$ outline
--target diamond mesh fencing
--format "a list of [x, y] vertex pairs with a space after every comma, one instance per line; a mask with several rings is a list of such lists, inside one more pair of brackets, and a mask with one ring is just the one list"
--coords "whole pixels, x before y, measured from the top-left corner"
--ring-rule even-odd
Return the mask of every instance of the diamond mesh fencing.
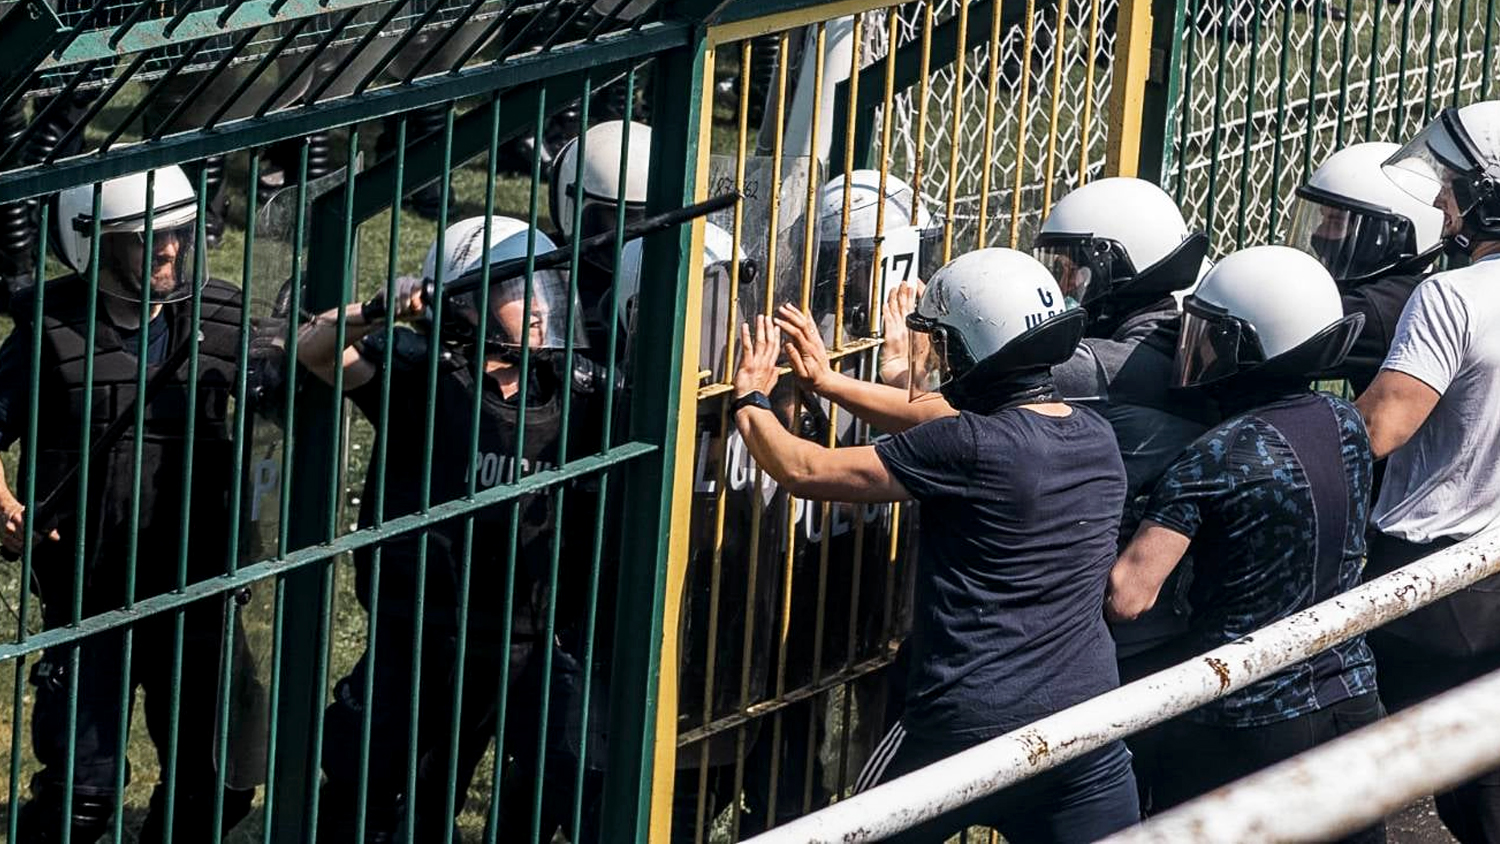
[[[1019, 19], [1007, 7], [997, 44], [990, 41], [990, 16], [969, 16], [970, 49], [965, 52], [961, 83], [958, 63], [934, 68], [928, 82], [898, 94], [892, 113], [895, 117], [892, 163], [894, 171], [908, 174], [922, 152], [921, 194], [929, 209], [941, 209], [954, 223], [954, 255], [976, 247], [1028, 244], [1053, 200], [1102, 171], [1104, 164], [1118, 0], [1028, 4]], [[898, 44], [919, 43], [923, 28], [922, 3], [901, 6]], [[959, 3], [955, 0], [936, 0], [935, 27], [957, 20]], [[990, 220], [980, 243], [981, 198], [986, 196]], [[919, 126], [920, 103], [926, 99], [926, 127]], [[989, 102], [994, 104], [993, 121], [985, 119]], [[879, 57], [885, 45], [877, 43], [871, 52]], [[947, 208], [951, 179], [954, 207]], [[956, 162], [952, 156], [954, 138], [959, 142]], [[1024, 65], [1030, 28], [1030, 59]]]
[[1496, 10], [1491, 0], [1445, 0], [1400, 4], [1377, 0], [1336, 0], [1312, 5], [1211, 3], [1201, 0], [1187, 10], [1178, 68], [1181, 89], [1169, 112], [1175, 116], [1164, 186], [1176, 195], [1188, 219], [1208, 230], [1219, 255], [1243, 245], [1279, 241], [1286, 222], [1285, 207], [1298, 185], [1332, 152], [1350, 143], [1371, 140], [1399, 142], [1412, 136], [1441, 109], [1486, 98], [1494, 68], [1492, 41]]

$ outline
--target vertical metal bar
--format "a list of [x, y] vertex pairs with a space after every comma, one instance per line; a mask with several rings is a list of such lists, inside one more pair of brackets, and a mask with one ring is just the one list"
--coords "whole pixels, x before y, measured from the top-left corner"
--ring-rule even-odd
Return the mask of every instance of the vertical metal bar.
[[[955, 230], [958, 171], [962, 131], [965, 72], [969, 53], [967, 45], [968, 15], [968, 3], [958, 3], [957, 28], [954, 65], [954, 76], [946, 200], [946, 213], [949, 223], [944, 232], [943, 254], [945, 263], [951, 258]], [[1028, 17], [1026, 54], [1022, 57], [1023, 77], [1022, 111], [1025, 111], [1025, 75], [1029, 66], [1029, 59], [1032, 34], [1030, 30], [1031, 21]], [[1024, 159], [1024, 146], [1018, 152], [1018, 168]]]
[[[1258, 65], [1262, 16], [1262, 5], [1256, 2], [1252, 15], [1251, 46], [1249, 50], [1249, 64], [1247, 77], [1246, 114], [1243, 126], [1243, 149], [1241, 159], [1241, 171], [1237, 190], [1241, 199], [1238, 204], [1235, 241], [1237, 250], [1244, 247], [1246, 237], [1247, 215], [1249, 204], [1249, 175], [1255, 135], [1254, 130], [1256, 103], [1256, 85], [1258, 77]], [[1312, 0], [1312, 2], [1331, 2], [1331, 0]]]
[[[33, 328], [29, 335], [30, 341], [28, 387], [27, 429], [24, 442], [23, 521], [23, 535], [29, 537], [35, 532], [32, 522], [36, 501], [36, 485], [37, 443], [39, 435], [39, 402], [35, 399], [39, 395], [42, 352], [42, 332]], [[9, 791], [9, 805], [14, 808], [7, 813], [7, 841], [18, 841], [19, 787], [23, 754], [22, 737], [26, 731], [12, 727]], [[21, 557], [19, 606], [16, 639], [17, 644], [24, 642], [28, 635], [28, 615], [33, 574], [33, 542], [24, 542]], [[46, 257], [50, 229], [51, 203], [42, 203], [39, 210], [38, 238], [34, 278], [46, 279]], [[13, 725], [21, 720], [26, 695], [26, 659], [16, 659], [12, 705]], [[38, 327], [43, 325], [46, 285], [38, 283], [32, 301], [31, 326]]]
[[1215, 71], [1215, 89], [1208, 185], [1205, 231], [1211, 240], [1214, 236], [1219, 201], [1218, 192], [1218, 179], [1223, 138], [1224, 105], [1225, 95], [1224, 85], [1226, 69], [1226, 54], [1230, 24], [1229, 16], [1234, 13], [1226, 2], [1220, 9], [1221, 15], [1218, 21], [1217, 65]]
[[[1366, 113], [1364, 136], [1365, 141], [1375, 140], [1374, 123], [1378, 102], [1379, 58], [1379, 49], [1381, 45], [1380, 25], [1381, 21], [1381, 12], [1385, 4], [1376, 3], [1370, 5], [1370, 13], [1372, 21], [1369, 49], [1366, 92], [1368, 105]], [[1283, 85], [1285, 81], [1284, 64], [1283, 66]]]
[[[580, 709], [585, 727], [592, 713], [591, 702], [592, 698], [599, 594], [603, 568], [604, 534], [608, 509], [610, 472], [604, 472], [599, 477], [599, 492], [595, 514], [596, 527], [591, 552], [591, 562], [587, 592], [583, 655], [581, 661], [584, 671], [580, 693]], [[574, 800], [570, 840], [581, 840], [584, 836], [582, 825], [582, 805], [587, 768], [589, 741], [583, 741], [580, 748], [578, 769], [574, 782]], [[613, 444], [614, 390], [606, 390], [603, 401], [600, 452], [607, 453]], [[619, 319], [610, 319], [606, 351], [606, 384], [616, 384], [616, 354], [621, 326]], [[625, 76], [625, 105], [622, 119], [628, 125], [633, 119], [636, 69], [632, 67]], [[622, 250], [626, 206], [619, 204], [616, 214], [616, 234], [613, 254], [616, 264]], [[624, 132], [621, 139], [620, 184], [626, 183], [630, 132]], [[606, 296], [608, 314], [618, 314], [619, 288], [612, 285]]]
[[[985, 248], [988, 244], [989, 206], [994, 147], [995, 112], [998, 99], [999, 60], [1002, 49], [1001, 24], [1003, 3], [992, 3], [990, 27], [987, 49], [989, 61], [986, 90], [983, 143], [976, 243], [976, 248]], [[885, 101], [887, 109], [886, 125], [890, 124], [889, 109], [891, 100], [888, 96]], [[888, 54], [893, 57], [896, 52], [894, 38]], [[889, 163], [882, 159], [882, 179]], [[891, 77], [891, 69], [888, 63], [887, 77]], [[878, 310], [878, 306], [872, 306], [872, 311]], [[962, 63], [963, 51], [958, 59]], [[881, 213], [885, 204], [881, 203]], [[917, 202], [914, 196], [913, 205]]]
[[[1030, 58], [1034, 45], [1035, 0], [1026, 0], [1023, 26], [1025, 34], [1020, 62], [1021, 75], [1017, 114], [1017, 136], [1015, 160], [1015, 174], [1012, 197], [1009, 245], [1014, 249], [1019, 241], [1019, 230], [1027, 144], [1026, 140], [1029, 127]], [[951, 258], [951, 236], [945, 239], [943, 258], [945, 263]], [[950, 212], [952, 201], [950, 188]]]
[[1313, 169], [1313, 152], [1316, 145], [1318, 114], [1318, 76], [1321, 63], [1323, 22], [1326, 14], [1313, 14], [1308, 88], [1305, 137], [1303, 155], [1303, 177], [1310, 175]]
[[1486, 18], [1484, 31], [1483, 52], [1483, 69], [1480, 75], [1480, 91], [1479, 100], [1489, 99], [1490, 84], [1493, 72], [1492, 58], [1493, 52], [1493, 32], [1496, 15], [1495, 8], [1495, 0], [1486, 0]]
[[[237, 571], [241, 549], [240, 541], [245, 444], [249, 414], [248, 376], [251, 332], [250, 303], [242, 299], [233, 427], [233, 450], [229, 507], [227, 511], [231, 516], [226, 544], [226, 570], [230, 575]], [[213, 815], [213, 844], [221, 843], [228, 764], [229, 727], [231, 715], [230, 702], [239, 603], [237, 599], [224, 601], [226, 614], [220, 658], [219, 706], [215, 742], [216, 774]], [[246, 195], [246, 224], [241, 278], [247, 287], [254, 276], [253, 249], [256, 237], [259, 177], [259, 148], [250, 148]]]
[[[1053, 44], [1053, 82], [1051, 92], [1051, 105], [1048, 128], [1047, 160], [1044, 178], [1043, 200], [1041, 213], [1044, 219], [1051, 210], [1057, 156], [1057, 140], [1060, 129], [1058, 123], [1060, 103], [1063, 62], [1065, 47], [1064, 32], [1066, 21], [1066, 4], [1059, 2], [1058, 7]], [[1092, 97], [1092, 92], [1086, 88], [1083, 93], [1086, 101]], [[1085, 63], [1092, 68], [1092, 57], [1085, 57]]]
[[[93, 389], [98, 311], [98, 284], [101, 228], [102, 182], [94, 185], [90, 225], [90, 258], [88, 268], [88, 285], [87, 324], [85, 344], [84, 382], [91, 395]], [[64, 771], [62, 818], [71, 818], [76, 770], [80, 651], [80, 645], [76, 643], [68, 648], [68, 682], [66, 712], [67, 735]], [[88, 525], [88, 479], [92, 477], [89, 454], [92, 437], [92, 401], [85, 401], [80, 420], [78, 488], [75, 504], [79, 525]], [[74, 540], [74, 568], [69, 619], [74, 627], [81, 621], [87, 533], [80, 529]], [[66, 824], [61, 835], [63, 844], [68, 844], [72, 833]]]
[[[1180, 112], [1178, 144], [1180, 162], [1173, 200], [1181, 207], [1184, 203], [1186, 186], [1189, 175], [1187, 158], [1193, 112], [1191, 107], [1193, 98], [1197, 64], [1195, 55], [1198, 38], [1198, 23], [1205, 0], [1182, 0], [1192, 7], [1193, 21], [1182, 28], [1184, 38], [1186, 42], [1186, 52], [1183, 65], [1173, 70], [1183, 75], [1182, 97], [1179, 102], [1171, 103], [1169, 107]], [[1283, 95], [1285, 84], [1285, 64], [1283, 63], [1281, 81]], [[1290, 16], [1284, 16], [1284, 21], [1289, 23]], [[1285, 44], [1285, 23], [1282, 43]], [[1119, 61], [1118, 55], [1114, 61]]]
[[[206, 219], [207, 215], [207, 168], [199, 171], [196, 189], [198, 206], [194, 229], [195, 245], [193, 274], [194, 292], [190, 305], [192, 330], [188, 339], [190, 350], [188, 362], [187, 412], [184, 441], [183, 497], [179, 518], [182, 528], [179, 540], [175, 589], [180, 592], [187, 585], [189, 556], [191, 548], [192, 483], [196, 433], [196, 414], [193, 410], [197, 406], [203, 283], [207, 273]], [[177, 768], [181, 751], [180, 734], [182, 677], [185, 645], [186, 608], [178, 608], [174, 613], [174, 622], [171, 679], [173, 693], [169, 711], [169, 745], [166, 771], [162, 781], [166, 794], [163, 824], [166, 838], [171, 841], [174, 827]]]
[[[638, 378], [632, 399], [631, 436], [661, 443], [660, 454], [626, 464], [621, 567], [613, 667], [609, 773], [605, 786], [602, 827], [621, 840], [642, 840], [650, 829], [652, 840], [665, 842], [670, 836], [671, 797], [675, 771], [676, 673], [659, 667], [676, 665], [675, 641], [662, 632], [676, 629], [688, 553], [687, 532], [670, 528], [690, 519], [697, 360], [685, 351], [700, 331], [702, 223], [646, 237], [643, 245], [643, 265], [661, 268], [663, 277], [676, 277], [676, 285], [642, 285], [637, 312], [646, 316], [639, 329], [658, 342], [637, 344], [636, 372], [677, 372], [676, 378]], [[646, 210], [670, 207], [707, 194], [707, 161], [712, 114], [714, 52], [703, 37], [695, 37], [687, 47], [657, 57], [652, 78], [653, 116], [659, 125], [698, 128], [653, 133], [651, 159], [660, 162], [684, 162], [651, 180]]]
[[[379, 529], [384, 523], [389, 442], [391, 386], [395, 339], [395, 321], [387, 319], [383, 328], [384, 339], [380, 389], [381, 393], [378, 428], [371, 468], [374, 482], [372, 527]], [[397, 117], [386, 271], [385, 302], [396, 301], [401, 241], [401, 224], [408, 117]], [[355, 841], [365, 841], [369, 806], [369, 774], [373, 725], [374, 689], [374, 670], [364, 672], [361, 694], [362, 702], [356, 794]], [[369, 583], [371, 610], [367, 617], [366, 651], [372, 664], [378, 655], [383, 549], [379, 543], [370, 548]]]
[[[923, 14], [920, 45], [920, 69], [917, 87], [917, 144], [914, 156], [912, 182], [914, 193], [913, 222], [916, 218], [915, 200], [927, 195], [923, 189], [924, 165], [926, 149], [926, 130], [928, 111], [928, 97], [931, 75], [931, 52], [935, 0], [923, 0], [922, 9]], [[945, 226], [951, 227], [955, 224], [951, 218], [944, 221]], [[891, 50], [896, 50], [893, 42]], [[944, 262], [948, 259], [945, 253]]]
[[[1281, 26], [1279, 76], [1277, 93], [1275, 126], [1278, 132], [1284, 131], [1287, 108], [1290, 50], [1290, 31], [1291, 15], [1284, 14]], [[1279, 186], [1281, 185], [1283, 160], [1285, 144], [1279, 142], [1272, 147], [1272, 171], [1271, 184], [1279, 189], [1272, 189], [1268, 221], [1268, 230], [1273, 233], [1279, 233], [1279, 218], [1281, 207]]]
[[[1092, 129], [1095, 77], [1096, 64], [1094, 60], [1098, 50], [1098, 38], [1100, 11], [1100, 0], [1091, 0], [1087, 54], [1084, 59], [1085, 73], [1083, 108], [1080, 125], [1080, 142], [1077, 175], [1080, 187], [1088, 182], [1088, 163]], [[1174, 69], [1168, 69], [1167, 73], [1175, 73]]]
[[[1434, 94], [1436, 71], [1438, 60], [1437, 50], [1439, 29], [1439, 3], [1433, 1], [1429, 22], [1427, 60], [1423, 109], [1423, 123], [1426, 124], [1431, 118], [1434, 111]], [[1458, 57], [1462, 52], [1462, 40], [1456, 45], [1455, 70], [1458, 65]], [[1462, 30], [1459, 30], [1458, 38], [1462, 39]]]
[[1335, 140], [1335, 149], [1341, 149], [1344, 145], [1349, 93], [1349, 75], [1351, 56], [1351, 41], [1354, 27], [1351, 22], [1355, 20], [1355, 11], [1353, 7], [1353, 0], [1344, 0], [1345, 25], [1340, 50], [1340, 65], [1339, 92]]
[[[1456, 30], [1458, 41], [1455, 48], [1454, 69], [1450, 106], [1458, 107], [1460, 103], [1460, 95], [1463, 84], [1468, 42], [1468, 25], [1467, 16], [1469, 0], [1459, 0], [1458, 18]], [[1432, 36], [1436, 39], [1436, 31]]]
[[1406, 105], [1407, 60], [1410, 47], [1410, 34], [1413, 7], [1413, 3], [1402, 3], [1400, 46], [1398, 53], [1397, 97], [1393, 128], [1393, 135], [1404, 135], [1407, 122]]
[[[1110, 175], [1135, 176], [1139, 167], [1141, 133], [1146, 83], [1150, 73], [1153, 20], [1151, 0], [1121, 0], [1116, 34], [1117, 44], [1111, 100], [1112, 123], [1105, 170]], [[1221, 19], [1221, 32], [1228, 24]], [[1218, 56], [1222, 65], [1223, 55], [1222, 48]], [[1194, 67], [1189, 60], [1189, 72]], [[1224, 13], [1228, 15], [1227, 0]]]

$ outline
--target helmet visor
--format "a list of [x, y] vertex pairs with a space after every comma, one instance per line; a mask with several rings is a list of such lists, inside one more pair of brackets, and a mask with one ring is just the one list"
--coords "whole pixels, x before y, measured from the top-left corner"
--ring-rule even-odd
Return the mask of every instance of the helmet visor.
[[1134, 274], [1112, 241], [1079, 235], [1044, 235], [1038, 236], [1033, 255], [1044, 265], [1057, 281], [1066, 301], [1071, 305], [1086, 305], [1105, 296], [1116, 282]]
[[945, 332], [930, 319], [914, 312], [906, 316], [908, 332], [908, 379], [909, 401], [913, 402], [932, 398], [950, 379], [952, 374], [947, 355]]
[[1174, 361], [1173, 386], [1180, 387], [1198, 386], [1221, 380], [1238, 372], [1242, 363], [1259, 362], [1258, 343], [1248, 325], [1222, 308], [1203, 301], [1196, 296], [1190, 296], [1185, 300], [1181, 327]]
[[888, 231], [879, 242], [874, 238], [850, 238], [843, 252], [843, 267], [840, 267], [841, 240], [820, 241], [815, 273], [812, 306], [814, 316], [824, 327], [825, 341], [833, 342], [831, 316], [840, 306], [839, 293], [842, 289], [842, 334], [839, 340], [879, 336], [882, 331], [882, 306], [889, 291], [901, 283], [915, 282], [918, 278], [924, 253], [923, 231], [904, 225]]
[[194, 293], [196, 227], [192, 219], [177, 225], [152, 230], [149, 239], [144, 231], [105, 231], [100, 236], [101, 267], [108, 270], [108, 279], [101, 279], [100, 290], [122, 299], [138, 303], [147, 298], [153, 303], [169, 303], [190, 298]]
[[[1454, 182], [1476, 173], [1477, 165], [1469, 150], [1469, 142], [1451, 109], [1445, 111], [1408, 143], [1383, 163], [1383, 171], [1399, 188], [1425, 204], [1435, 204], [1444, 189], [1452, 190]], [[1466, 208], [1460, 202], [1459, 213], [1467, 213], [1475, 203], [1471, 200]]]
[[522, 277], [508, 279], [489, 285], [488, 318], [481, 319], [481, 290], [470, 291], [449, 297], [444, 306], [446, 314], [445, 322], [461, 336], [478, 337], [482, 328], [486, 346], [513, 349], [526, 345], [533, 349], [563, 349], [571, 340], [574, 348], [585, 348], [589, 345], [583, 328], [581, 308], [575, 299], [570, 309], [567, 276], [562, 272], [549, 270], [535, 273], [529, 298], [527, 280]]
[[1340, 282], [1365, 279], [1392, 267], [1415, 253], [1415, 235], [1411, 225], [1405, 218], [1373, 208], [1363, 208], [1326, 197], [1315, 191], [1304, 188], [1299, 190], [1292, 207], [1286, 243], [1313, 256]]

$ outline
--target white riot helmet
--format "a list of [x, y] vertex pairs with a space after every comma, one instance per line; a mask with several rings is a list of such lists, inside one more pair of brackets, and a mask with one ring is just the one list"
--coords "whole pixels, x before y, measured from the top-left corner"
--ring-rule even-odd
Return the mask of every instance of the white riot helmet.
[[[817, 199], [817, 229], [818, 247], [810, 308], [815, 317], [831, 317], [839, 305], [839, 253], [846, 254], [843, 289], [843, 323], [846, 334], [868, 336], [880, 333], [879, 318], [888, 290], [898, 284], [917, 282], [941, 252], [942, 227], [933, 225], [932, 217], [907, 183], [889, 174], [885, 177], [884, 220], [880, 220], [882, 200], [880, 171], [865, 169], [851, 172], [847, 192], [849, 206], [847, 250], [842, 247], [843, 215], [846, 191], [842, 173], [821, 186]], [[877, 232], [884, 233], [879, 245], [880, 266], [876, 268]]]
[[[738, 258], [740, 262], [738, 281], [740, 290], [754, 290], [755, 268], [734, 246], [730, 233], [714, 223], [704, 222], [704, 276], [703, 307], [700, 336], [699, 370], [721, 375], [729, 331], [736, 330], [728, 321], [731, 298], [734, 294], [732, 262]], [[643, 240], [633, 239], [625, 244], [621, 254], [619, 269], [615, 276], [617, 317], [624, 332], [633, 332], [635, 327], [636, 306], [641, 284]], [[741, 311], [739, 319], [748, 316]]]
[[[156, 170], [152, 194], [151, 225], [150, 300], [159, 304], [191, 298], [194, 288], [197, 196], [182, 168], [174, 165]], [[142, 273], [146, 263], [148, 173], [141, 172], [102, 182], [99, 200], [99, 291], [137, 303], [143, 296]], [[54, 218], [54, 239], [63, 262], [82, 276], [89, 273], [94, 225], [94, 185], [80, 185], [58, 193]]]
[[[580, 238], [615, 229], [618, 206], [624, 202], [627, 221], [643, 215], [647, 196], [651, 142], [651, 127], [635, 122], [609, 121], [593, 125], [584, 136], [585, 155], [581, 174], [578, 167], [578, 138], [571, 139], [556, 156], [551, 174], [550, 209], [554, 223], [565, 238], [574, 239], [575, 203], [581, 198], [583, 206]], [[628, 168], [623, 185], [620, 178], [622, 147], [625, 143], [628, 126]]]
[[1035, 241], [1033, 253], [1057, 279], [1065, 296], [1086, 308], [1092, 321], [1121, 317], [1194, 283], [1208, 250], [1207, 236], [1190, 230], [1174, 200], [1155, 184], [1132, 177], [1112, 177], [1089, 182], [1061, 198], [1048, 214]]
[[1243, 373], [1273, 378], [1309, 378], [1340, 364], [1363, 326], [1363, 314], [1344, 315], [1337, 284], [1323, 265], [1306, 253], [1290, 246], [1256, 246], [1229, 254], [1214, 265], [1195, 292], [1186, 299], [1175, 360], [1173, 384], [1179, 387], [1210, 385]]
[[[527, 282], [523, 274], [490, 283], [488, 290], [488, 316], [480, 311], [484, 288], [446, 296], [442, 305], [443, 337], [453, 340], [478, 341], [482, 324], [484, 346], [491, 351], [516, 350], [521, 346], [527, 306]], [[532, 277], [527, 344], [534, 349], [564, 349], [571, 332], [575, 349], [588, 346], [581, 322], [581, 310], [576, 300], [569, 307], [569, 284], [565, 273], [558, 270], [537, 270]], [[485, 217], [467, 218], [447, 228], [443, 237], [442, 287], [447, 287], [468, 272], [480, 270], [485, 260]], [[489, 258], [491, 266], [509, 260], [545, 253], [556, 248], [549, 237], [520, 220], [498, 216], [490, 217]], [[435, 281], [438, 272], [436, 241], [423, 261], [423, 277]]]
[[1083, 336], [1085, 313], [1065, 299], [1057, 283], [1042, 264], [1025, 253], [1005, 248], [984, 248], [963, 255], [940, 268], [927, 283], [914, 312], [907, 317], [908, 328], [927, 337], [910, 339], [910, 388], [912, 401], [936, 389], [956, 407], [986, 411], [982, 399], [993, 394], [992, 385], [1017, 371], [1044, 370], [1069, 358]]
[[1427, 265], [1441, 248], [1443, 215], [1430, 201], [1421, 201], [1388, 178], [1381, 165], [1401, 149], [1394, 143], [1370, 142], [1352, 145], [1331, 155], [1298, 190], [1292, 208], [1286, 243], [1316, 257], [1340, 284], [1357, 284], [1398, 268], [1414, 273]]
[[1391, 180], [1420, 201], [1435, 203], [1443, 209], [1450, 194], [1458, 215], [1454, 220], [1445, 219], [1444, 238], [1460, 252], [1468, 253], [1474, 240], [1500, 240], [1500, 101], [1485, 101], [1458, 108], [1446, 108], [1420, 134], [1385, 161], [1385, 170]]

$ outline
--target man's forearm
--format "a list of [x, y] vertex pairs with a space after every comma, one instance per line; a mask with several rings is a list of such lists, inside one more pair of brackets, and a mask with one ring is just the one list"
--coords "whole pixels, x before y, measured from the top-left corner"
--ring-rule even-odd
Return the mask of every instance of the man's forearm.
[[854, 414], [855, 416], [885, 433], [898, 433], [933, 419], [954, 415], [956, 411], [938, 396], [914, 402], [910, 400], [908, 390], [854, 378], [841, 373], [835, 373], [827, 386], [819, 390], [820, 394]]
[[[342, 348], [337, 348], [337, 322], [340, 309], [334, 308], [320, 314], [300, 329], [298, 339], [298, 361], [312, 372], [322, 375], [330, 375], [342, 362]], [[351, 303], [342, 308], [345, 318], [345, 347], [352, 345], [362, 339], [382, 323], [378, 320], [367, 322], [363, 315], [363, 304]]]

